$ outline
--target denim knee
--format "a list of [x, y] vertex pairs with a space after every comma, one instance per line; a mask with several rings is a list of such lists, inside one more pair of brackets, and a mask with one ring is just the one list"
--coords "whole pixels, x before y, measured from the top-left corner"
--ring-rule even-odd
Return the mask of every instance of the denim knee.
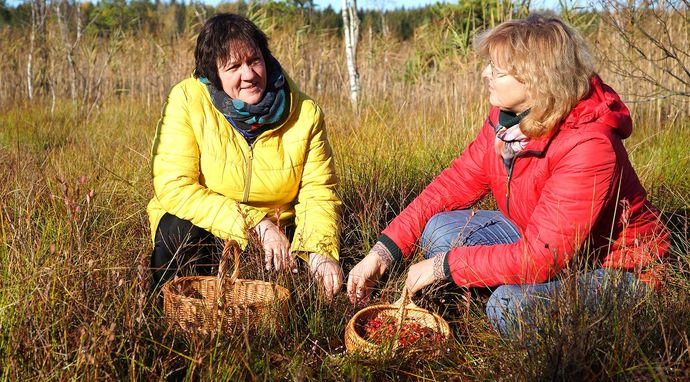
[[458, 235], [466, 225], [471, 214], [471, 210], [458, 210], [454, 211], [442, 212], [431, 217], [427, 223], [421, 236], [420, 243], [427, 259], [432, 257], [439, 253], [446, 252], [457, 246], [461, 245]]
[[425, 253], [425, 258], [430, 258], [433, 251], [431, 247], [432, 243], [435, 243], [441, 236], [438, 229], [442, 219], [443, 221], [442, 212], [431, 217], [425, 226], [420, 239], [420, 243]]
[[487, 303], [486, 312], [489, 322], [505, 337], [513, 338], [518, 335], [520, 311], [525, 292], [518, 285], [501, 285], [492, 293]]

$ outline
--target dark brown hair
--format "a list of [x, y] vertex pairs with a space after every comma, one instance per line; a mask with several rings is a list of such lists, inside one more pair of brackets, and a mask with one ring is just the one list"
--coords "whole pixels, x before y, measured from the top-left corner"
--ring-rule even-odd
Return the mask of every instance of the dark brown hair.
[[268, 45], [268, 40], [266, 36], [255, 24], [245, 17], [230, 13], [219, 13], [208, 19], [198, 35], [195, 51], [195, 64], [194, 77], [206, 77], [216, 88], [223, 89], [218, 73], [218, 64], [224, 64], [234, 57], [245, 57], [251, 54], [258, 48], [262, 53], [264, 60], [268, 60], [271, 54]]

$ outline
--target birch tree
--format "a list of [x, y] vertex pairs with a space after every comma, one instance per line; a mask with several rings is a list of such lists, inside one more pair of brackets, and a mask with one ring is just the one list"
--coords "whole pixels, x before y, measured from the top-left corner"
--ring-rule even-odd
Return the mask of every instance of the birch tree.
[[[33, 99], [34, 91], [34, 53], [36, 49], [36, 45], [38, 42], [38, 49], [42, 57], [46, 58], [46, 46], [45, 42], [46, 26], [46, 20], [48, 13], [48, 9], [45, 0], [30, 0], [31, 12], [31, 23], [26, 72], [27, 70], [27, 93], [29, 101]], [[46, 64], [45, 59], [43, 64]]]
[[359, 35], [359, 26], [360, 22], [357, 13], [356, 0], [342, 0], [342, 11], [344, 33], [346, 58], [349, 77], [350, 91], [350, 96], [353, 110], [356, 114], [358, 111], [358, 99], [360, 88], [356, 59], [356, 53]]
[[[80, 6], [76, 1], [71, 5], [65, 0], [60, 1], [55, 1], [54, 5], [56, 17], [65, 52], [65, 57], [68, 64], [70, 92], [71, 101], [76, 104], [77, 100], [77, 67], [74, 53], [82, 37]], [[73, 42], [71, 41], [69, 27], [69, 17], [68, 13], [71, 7], [76, 13], [75, 17], [76, 29], [76, 36]], [[63, 12], [63, 6], [65, 9]]]

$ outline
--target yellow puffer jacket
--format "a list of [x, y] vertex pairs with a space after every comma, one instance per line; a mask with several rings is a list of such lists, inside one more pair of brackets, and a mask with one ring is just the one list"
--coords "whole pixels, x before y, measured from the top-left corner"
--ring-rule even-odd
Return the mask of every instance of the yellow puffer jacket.
[[303, 258], [305, 253], [314, 252], [329, 256], [337, 260], [339, 256], [338, 233], [340, 202], [335, 192], [336, 178], [331, 149], [328, 141], [322, 112], [315, 102], [299, 91], [294, 83], [287, 79], [291, 93], [289, 116], [282, 125], [261, 134], [251, 147], [214, 106], [206, 86], [193, 77], [179, 83], [172, 88], [157, 128], [152, 150], [152, 169], [154, 196], [147, 207], [153, 239], [160, 219], [166, 212], [189, 221], [222, 239], [234, 239], [244, 248], [247, 243], [248, 233], [265, 215], [284, 226], [292, 224], [296, 226], [291, 251], [298, 251]]

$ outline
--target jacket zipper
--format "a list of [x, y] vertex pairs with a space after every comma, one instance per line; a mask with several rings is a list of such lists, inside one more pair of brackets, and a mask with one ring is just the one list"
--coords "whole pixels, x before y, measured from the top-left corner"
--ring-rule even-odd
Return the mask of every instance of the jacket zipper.
[[537, 156], [541, 155], [545, 151], [527, 150], [526, 151], [522, 151], [516, 154], [512, 159], [508, 172], [506, 187], [506, 211], [509, 218], [510, 214], [509, 200], [510, 196], [510, 185], [512, 178], [514, 166], [517, 158], [523, 156], [527, 154], [531, 154]]
[[510, 166], [509, 166], [506, 184], [506, 211], [509, 218], [510, 214], [510, 207], [509, 203], [510, 195], [510, 183], [512, 179], [512, 176], [515, 162], [517, 158], [520, 153], [517, 153], [511, 160]]
[[[508, 173], [506, 183], [506, 209], [507, 217], [510, 217], [510, 207], [509, 203], [510, 197], [510, 185], [512, 178], [513, 171], [516, 159], [521, 156], [528, 153], [538, 156], [543, 154], [544, 150], [540, 151], [532, 150], [525, 151], [520, 151], [512, 158], [511, 163], [508, 169]], [[495, 131], [497, 126], [492, 122], [490, 118], [486, 118], [488, 123]], [[547, 147], [550, 142], [553, 137], [550, 137]]]
[[[517, 158], [523, 152], [518, 152], [511, 160], [510, 165], [507, 170], [506, 189], [506, 195], [505, 193], [506, 201], [506, 212], [509, 218], [510, 214], [510, 207], [509, 203], [510, 195], [510, 183], [512, 179], [512, 176], [515, 162]], [[487, 121], [492, 128], [492, 129], [496, 130], [496, 125], [492, 122], [490, 118], [487, 118]]]
[[[268, 133], [265, 131], [258, 136], [257, 136], [252, 144], [248, 145], [249, 149], [247, 157], [245, 155], [246, 174], [242, 203], [248, 202], [250, 192], [252, 171], [253, 156], [253, 152], [254, 146], [258, 140], [262, 137]], [[227, 118], [226, 119], [233, 128], [236, 129], [234, 122], [231, 119]], [[283, 127], [281, 126], [275, 127], [277, 128]]]
[[252, 173], [253, 153], [254, 144], [256, 143], [256, 139], [250, 146], [249, 144], [249, 149], [248, 154], [245, 161], [246, 167], [245, 183], [244, 188], [244, 192], [243, 196], [242, 203], [248, 202], [250, 190]]
[[[253, 159], [253, 152], [254, 146], [260, 137], [266, 133], [264, 132], [256, 138], [253, 143], [248, 145], [248, 149], [247, 155], [244, 156], [245, 162], [245, 168], [246, 172], [244, 186], [243, 194], [242, 203], [248, 202], [250, 192], [252, 171]], [[237, 128], [234, 123], [231, 119], [227, 119], [231, 126], [235, 129]], [[243, 136], [241, 139], [244, 140]]]

